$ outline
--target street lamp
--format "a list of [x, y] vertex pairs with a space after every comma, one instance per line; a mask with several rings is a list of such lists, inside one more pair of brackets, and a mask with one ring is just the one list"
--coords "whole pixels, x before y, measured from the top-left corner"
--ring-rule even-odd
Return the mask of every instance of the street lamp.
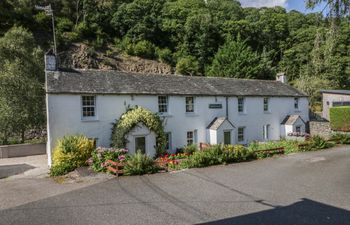
[[37, 6], [36, 4], [35, 9], [43, 11], [45, 11], [46, 15], [48, 15], [52, 17], [52, 25], [53, 33], [54, 47], [53, 52], [56, 57], [57, 55], [57, 47], [56, 42], [55, 29], [54, 14], [52, 8], [50, 3], [48, 6]]

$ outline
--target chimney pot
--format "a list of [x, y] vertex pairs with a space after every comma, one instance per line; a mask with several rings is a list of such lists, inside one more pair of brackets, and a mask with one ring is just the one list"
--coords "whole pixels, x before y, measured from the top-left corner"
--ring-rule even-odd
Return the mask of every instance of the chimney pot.
[[280, 81], [279, 82], [287, 84], [288, 83], [288, 79], [286, 75], [284, 74], [286, 73], [281, 72], [283, 73], [278, 73], [276, 76], [276, 81]]
[[50, 51], [49, 52], [45, 54], [45, 70], [48, 71], [56, 71], [57, 69], [57, 60], [55, 55]]

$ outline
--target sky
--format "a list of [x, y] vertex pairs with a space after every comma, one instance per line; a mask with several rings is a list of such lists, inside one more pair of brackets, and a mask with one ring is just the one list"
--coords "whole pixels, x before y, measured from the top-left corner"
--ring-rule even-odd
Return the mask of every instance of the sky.
[[265, 6], [267, 7], [280, 6], [285, 7], [288, 11], [293, 10], [297, 10], [304, 13], [317, 12], [321, 11], [324, 7], [324, 5], [317, 6], [316, 8], [312, 10], [310, 9], [306, 9], [306, 7], [305, 0], [240, 0], [241, 3], [243, 7], [261, 7]]

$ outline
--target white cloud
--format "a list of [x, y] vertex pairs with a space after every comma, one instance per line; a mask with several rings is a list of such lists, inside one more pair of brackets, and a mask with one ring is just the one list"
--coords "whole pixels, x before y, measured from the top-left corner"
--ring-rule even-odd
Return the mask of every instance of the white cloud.
[[281, 6], [286, 7], [287, 5], [287, 0], [240, 0], [241, 3], [243, 7], [268, 7]]

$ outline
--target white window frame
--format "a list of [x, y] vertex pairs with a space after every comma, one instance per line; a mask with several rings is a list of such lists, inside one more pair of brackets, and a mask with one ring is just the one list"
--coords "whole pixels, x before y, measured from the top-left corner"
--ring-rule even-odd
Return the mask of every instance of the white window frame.
[[238, 113], [243, 114], [245, 113], [245, 98], [243, 97], [238, 97], [237, 100], [237, 107]]
[[[158, 112], [161, 114], [168, 114], [169, 112], [169, 97], [164, 95], [160, 95], [162, 96], [158, 96]], [[165, 102], [161, 101], [165, 99]], [[164, 108], [161, 107], [165, 107], [165, 111]], [[160, 98], [165, 98], [163, 99]]]
[[[185, 112], [188, 114], [194, 114], [195, 112], [195, 97], [191, 96], [187, 96], [186, 98], [185, 96]], [[187, 99], [188, 101], [188, 99], [192, 99], [192, 103], [188, 103]], [[188, 111], [188, 108], [191, 107], [192, 105], [192, 111]]]
[[295, 110], [299, 110], [299, 99], [300, 98], [296, 97], [294, 99], [294, 108]]
[[265, 113], [268, 112], [270, 112], [269, 101], [270, 103], [270, 98], [266, 97], [264, 97], [263, 100], [263, 109]]
[[266, 124], [268, 125], [264, 125], [263, 128], [263, 139], [266, 140], [270, 140], [270, 128], [271, 128], [270, 124]]
[[[84, 121], [90, 121], [97, 120], [97, 97], [93, 95], [82, 95], [80, 99], [81, 99], [81, 119]], [[93, 111], [94, 115], [92, 116], [84, 116], [84, 109], [87, 108], [93, 108]], [[93, 97], [93, 105], [84, 105], [84, 98], [87, 97]]]
[[136, 142], [137, 144], [136, 139], [140, 138], [144, 138], [145, 142], [145, 152], [142, 154], [147, 154], [147, 137], [144, 135], [138, 135], [134, 136], [134, 150], [136, 155], [138, 149], [136, 149]]
[[190, 145], [195, 144], [195, 140], [194, 135], [195, 137], [194, 131], [187, 131], [186, 136], [186, 140], [187, 146]]
[[[238, 143], [244, 143], [246, 141], [245, 136], [246, 131], [246, 127], [238, 127], [237, 132], [237, 139]], [[242, 132], [244, 133], [240, 134], [240, 130], [244, 131]], [[239, 137], [241, 136], [242, 138]]]

